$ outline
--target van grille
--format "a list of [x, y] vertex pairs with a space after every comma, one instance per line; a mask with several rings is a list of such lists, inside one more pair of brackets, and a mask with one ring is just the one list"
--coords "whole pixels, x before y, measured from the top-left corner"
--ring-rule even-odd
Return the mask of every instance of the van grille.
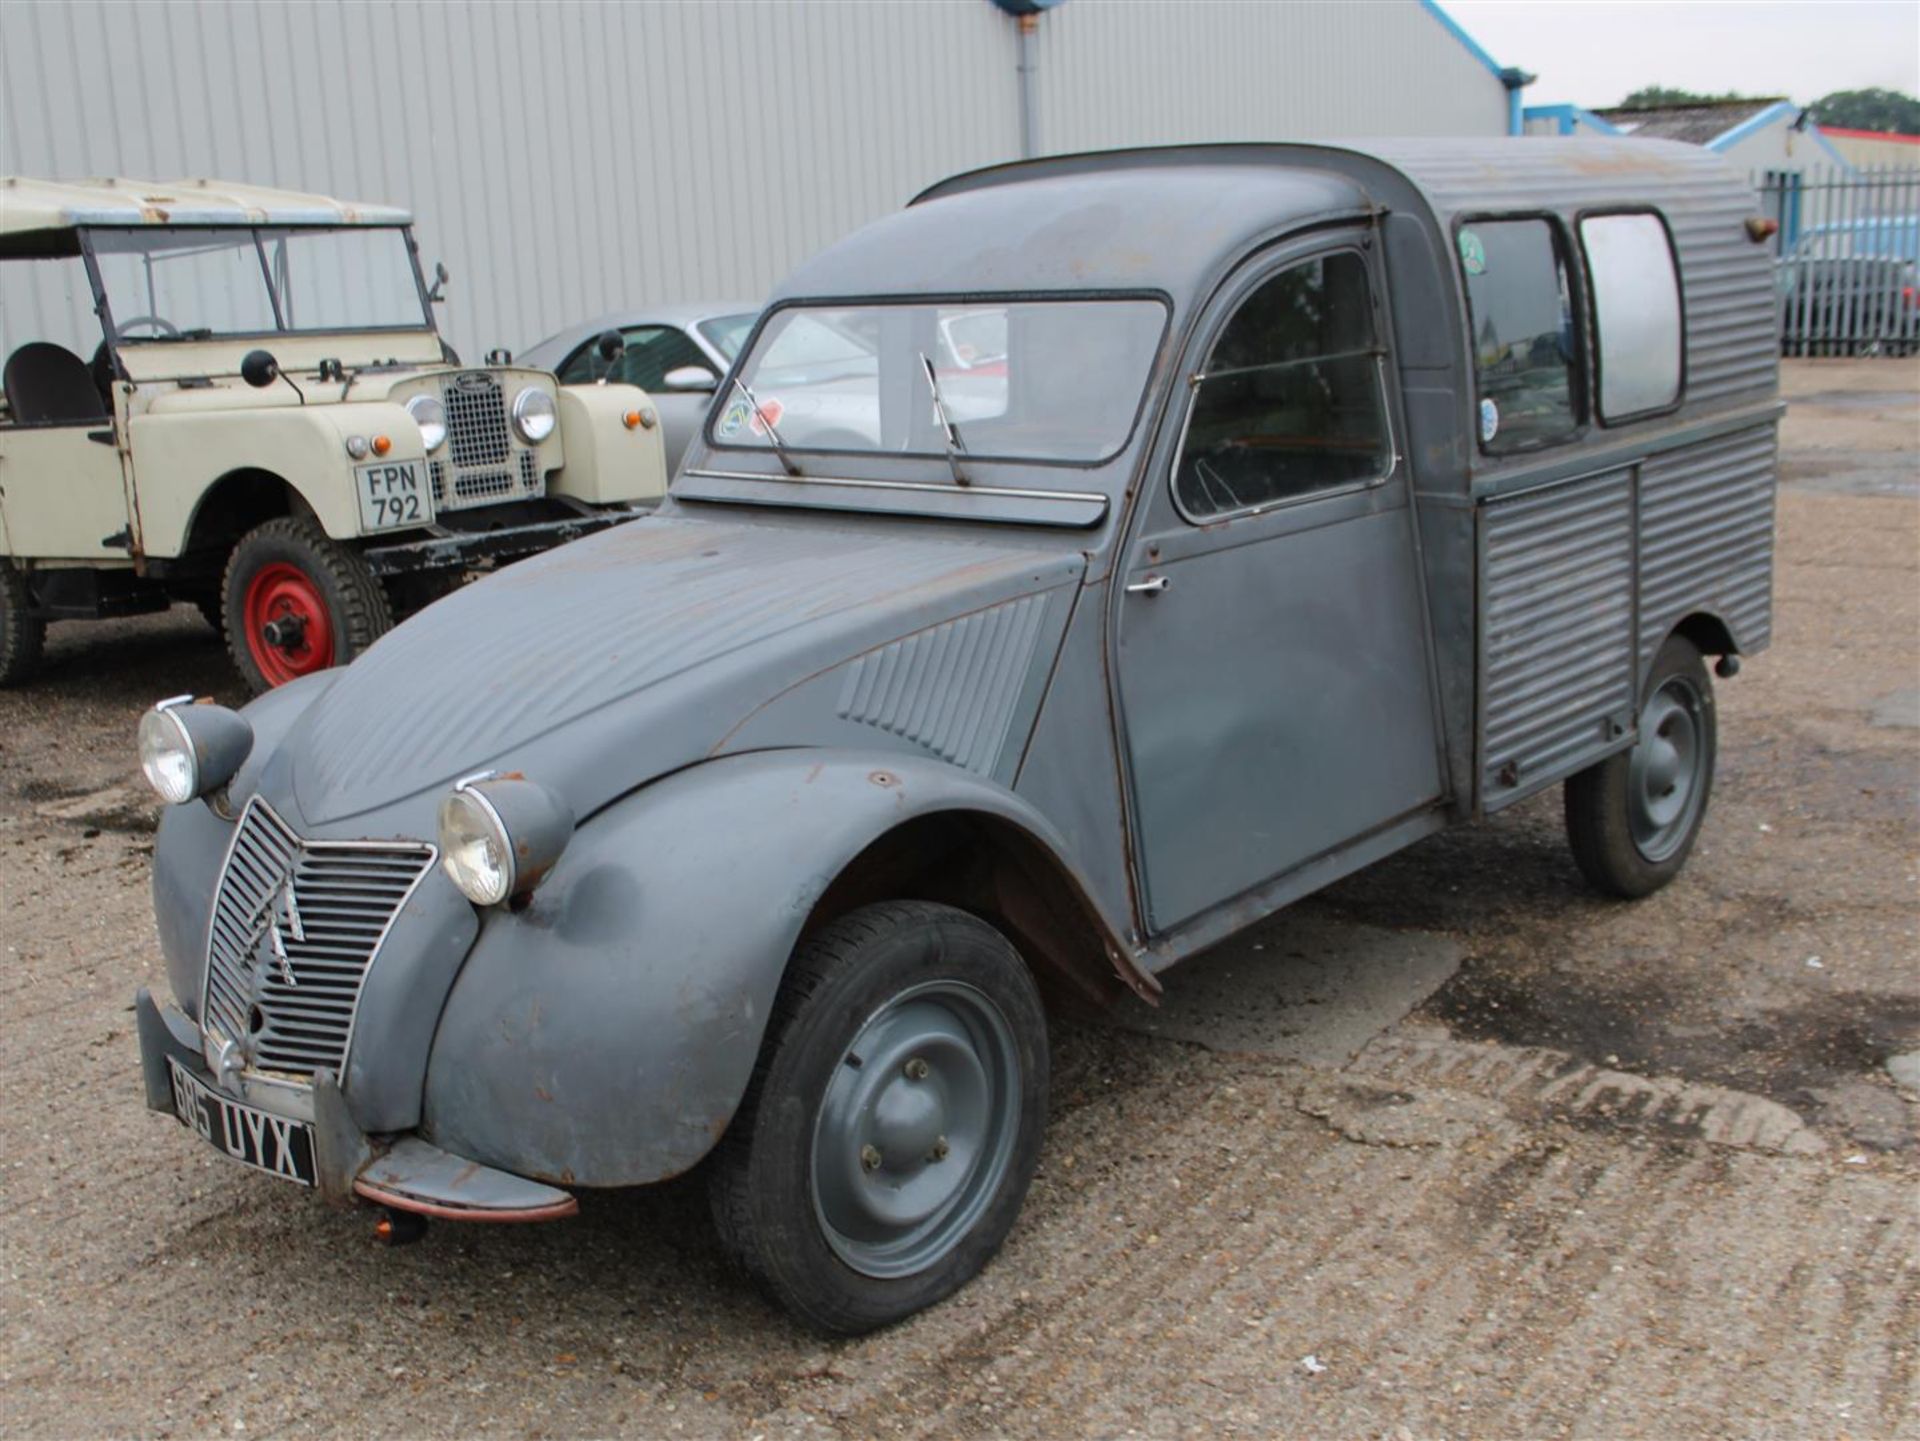
[[257, 796], [245, 808], [219, 885], [210, 932], [202, 1019], [207, 1033], [238, 1042], [252, 1067], [301, 1075], [343, 1067], [362, 984], [395, 915], [432, 864], [437, 852], [431, 846], [394, 842], [325, 842], [301, 839]]

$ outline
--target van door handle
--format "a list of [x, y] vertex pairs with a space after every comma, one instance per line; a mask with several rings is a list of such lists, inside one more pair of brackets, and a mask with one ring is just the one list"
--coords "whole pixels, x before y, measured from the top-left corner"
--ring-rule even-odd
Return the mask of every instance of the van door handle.
[[1159, 595], [1170, 589], [1170, 581], [1168, 577], [1161, 575], [1125, 585], [1125, 593], [1132, 594]]

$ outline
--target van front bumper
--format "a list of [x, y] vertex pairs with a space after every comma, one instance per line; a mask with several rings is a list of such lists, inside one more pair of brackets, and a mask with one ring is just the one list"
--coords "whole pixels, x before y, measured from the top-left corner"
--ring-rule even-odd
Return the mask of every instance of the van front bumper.
[[[205, 1066], [196, 1025], [173, 1007], [162, 1007], [146, 988], [138, 990], [134, 1006], [147, 1108], [168, 1114], [241, 1163], [264, 1172], [314, 1187], [330, 1204], [347, 1205], [357, 1200], [443, 1219], [500, 1222], [530, 1222], [561, 1219], [576, 1214], [579, 1204], [569, 1192], [451, 1155], [415, 1135], [369, 1138], [353, 1123], [334, 1076], [318, 1072], [308, 1093], [289, 1086], [249, 1087], [243, 1096], [221, 1081]], [[298, 1103], [310, 1095], [310, 1107]]]

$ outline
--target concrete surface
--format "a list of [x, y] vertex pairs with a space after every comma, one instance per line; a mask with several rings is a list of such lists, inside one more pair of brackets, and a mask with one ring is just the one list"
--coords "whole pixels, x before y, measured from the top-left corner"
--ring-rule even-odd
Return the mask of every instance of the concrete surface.
[[421, 1245], [391, 1252], [371, 1245], [368, 1216], [327, 1212], [302, 1193], [241, 1171], [141, 1104], [128, 999], [137, 984], [161, 986], [145, 889], [153, 808], [132, 777], [132, 725], [145, 702], [187, 689], [233, 694], [218, 643], [192, 614], [54, 631], [50, 675], [0, 699], [0, 1078], [1, 1432], [14, 1436], [786, 1436], [1920, 1436], [1920, 1097], [1895, 1082], [1920, 1050], [1920, 768], [1905, 695], [1920, 688], [1920, 365], [1877, 361], [1790, 364], [1784, 456], [1777, 644], [1720, 689], [1721, 775], [1700, 848], [1672, 888], [1629, 906], [1584, 891], [1560, 839], [1557, 797], [1542, 796], [1492, 824], [1434, 838], [1171, 975], [1168, 1011], [1057, 1028], [1054, 1112], [1039, 1177], [1010, 1243], [981, 1279], [948, 1304], [882, 1335], [831, 1345], [793, 1329], [714, 1260], [696, 1186], [586, 1199], [578, 1221], [540, 1228], [435, 1228]]

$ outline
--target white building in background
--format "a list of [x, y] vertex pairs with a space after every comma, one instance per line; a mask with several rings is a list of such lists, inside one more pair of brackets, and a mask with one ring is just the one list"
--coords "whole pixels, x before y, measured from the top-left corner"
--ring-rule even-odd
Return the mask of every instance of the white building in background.
[[[410, 207], [427, 267], [443, 259], [452, 274], [442, 328], [465, 355], [502, 344], [518, 349], [565, 324], [603, 311], [705, 296], [758, 296], [804, 256], [954, 172], [1035, 154], [1160, 143], [1409, 134], [1484, 135], [1519, 131], [1522, 72], [1501, 68], [1431, 0], [1256, 4], [1227, 0], [762, 0], [686, 4], [519, 0], [342, 4], [295, 0], [0, 0], [0, 172], [47, 177], [216, 177]], [[0, 314], [5, 351], [31, 336], [13, 336]]]
[[1524, 132], [1536, 135], [1640, 136], [1696, 144], [1721, 155], [1737, 168], [1756, 174], [1796, 174], [1815, 168], [1849, 169], [1848, 161], [1801, 105], [1776, 97], [1589, 110], [1575, 105], [1530, 106], [1524, 109]]

